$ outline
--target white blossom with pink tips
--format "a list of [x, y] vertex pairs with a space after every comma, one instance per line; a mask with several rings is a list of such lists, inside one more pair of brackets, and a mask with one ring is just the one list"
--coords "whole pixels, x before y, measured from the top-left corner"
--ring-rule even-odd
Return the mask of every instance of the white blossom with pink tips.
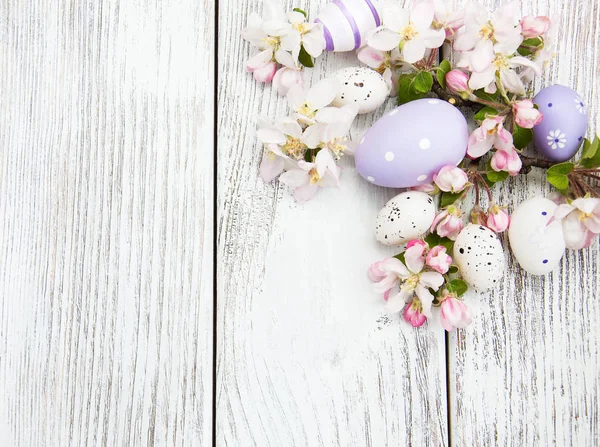
[[434, 29], [443, 29], [446, 34], [446, 39], [453, 41], [457, 34], [457, 31], [464, 25], [465, 13], [465, 8], [453, 11], [448, 9], [446, 0], [433, 0], [434, 10]]
[[443, 300], [441, 304], [441, 310], [440, 314], [441, 324], [444, 329], [449, 332], [453, 331], [456, 328], [464, 328], [468, 326], [472, 323], [472, 315], [471, 311], [463, 301], [452, 295], [447, 295]]
[[497, 233], [503, 232], [509, 227], [510, 223], [510, 216], [506, 210], [502, 208], [495, 204], [492, 204], [488, 211], [488, 216], [486, 222], [486, 226], [491, 230]]
[[442, 246], [435, 246], [427, 253], [426, 260], [427, 265], [439, 273], [443, 274], [447, 273], [452, 263], [452, 258], [447, 253], [447, 249]]
[[522, 163], [521, 159], [519, 155], [513, 147], [506, 149], [507, 150], [502, 149], [495, 152], [490, 162], [491, 167], [494, 171], [499, 172], [503, 171], [508, 172], [510, 176], [514, 176], [518, 175], [522, 168]]
[[468, 146], [467, 155], [471, 158], [475, 159], [481, 157], [487, 153], [494, 147], [498, 149], [507, 151], [513, 147], [513, 137], [511, 133], [503, 127], [504, 117], [498, 116], [493, 116], [485, 119], [480, 127], [473, 131], [468, 140]]
[[424, 324], [427, 319], [423, 312], [422, 304], [418, 298], [414, 298], [412, 302], [408, 303], [405, 307], [403, 312], [403, 316], [406, 322], [411, 324], [413, 328], [420, 327]]
[[438, 173], [433, 176], [434, 181], [441, 191], [447, 192], [458, 193], [463, 191], [467, 185], [469, 180], [468, 176], [461, 168], [451, 165], [443, 166]]
[[464, 223], [462, 217], [462, 211], [458, 207], [451, 205], [437, 214], [431, 226], [430, 231], [436, 233], [442, 237], [446, 237], [452, 240], [456, 240], [457, 236], [464, 227]]
[[521, 21], [521, 32], [524, 38], [526, 39], [539, 37], [548, 31], [551, 25], [551, 18], [544, 16], [533, 17], [535, 16], [525, 16]]
[[286, 67], [281, 67], [275, 74], [273, 78], [273, 87], [277, 90], [280, 95], [286, 95], [290, 89], [294, 86], [298, 86], [303, 87], [302, 71], [298, 69]]
[[600, 199], [594, 198], [579, 198], [569, 203], [561, 204], [556, 211], [554, 217], [558, 219], [562, 219], [563, 232], [567, 248], [577, 250], [589, 247], [596, 235], [600, 234]]
[[522, 128], [530, 129], [539, 124], [543, 119], [543, 114], [539, 110], [535, 108], [533, 101], [528, 99], [524, 100], [518, 101], [513, 104], [513, 112], [515, 119], [516, 124]]

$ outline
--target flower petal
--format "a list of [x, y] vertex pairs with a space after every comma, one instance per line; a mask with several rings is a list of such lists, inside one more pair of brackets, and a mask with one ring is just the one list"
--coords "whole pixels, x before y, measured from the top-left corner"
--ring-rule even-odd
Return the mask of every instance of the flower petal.
[[423, 286], [431, 288], [436, 291], [441, 287], [444, 282], [444, 276], [437, 272], [424, 272], [419, 275], [420, 280], [420, 284], [425, 285]]
[[368, 45], [373, 48], [377, 50], [384, 51], [389, 51], [397, 47], [400, 43], [400, 35], [396, 32], [391, 31], [387, 29], [381, 29], [371, 36], [368, 40]]
[[432, 314], [431, 313], [431, 306], [434, 298], [430, 291], [426, 288], [420, 284], [418, 284], [416, 289], [416, 293], [418, 297], [422, 304], [423, 313], [427, 318], [431, 318]]
[[309, 177], [307, 171], [300, 169], [296, 169], [285, 172], [279, 179], [279, 181], [289, 186], [294, 188], [305, 185], [309, 182]]
[[334, 100], [338, 93], [340, 88], [340, 81], [336, 78], [327, 78], [320, 81], [309, 89], [306, 99], [311, 105], [314, 110], [320, 109], [330, 104]]
[[298, 187], [294, 191], [293, 196], [297, 203], [301, 204], [306, 202], [311, 199], [315, 196], [318, 190], [318, 186], [315, 184], [308, 184]]
[[413, 39], [406, 41], [402, 50], [403, 55], [406, 62], [410, 63], [414, 63], [420, 60], [424, 57], [426, 48], [425, 47], [425, 41], [421, 38], [413, 38]]
[[383, 64], [385, 60], [385, 56], [383, 52], [367, 46], [366, 46], [358, 51], [357, 56], [359, 61], [373, 69], [377, 69]]
[[276, 178], [283, 171], [284, 165], [284, 159], [280, 157], [271, 155], [273, 154], [266, 153], [263, 157], [259, 170], [260, 175], [264, 182], [270, 182]]

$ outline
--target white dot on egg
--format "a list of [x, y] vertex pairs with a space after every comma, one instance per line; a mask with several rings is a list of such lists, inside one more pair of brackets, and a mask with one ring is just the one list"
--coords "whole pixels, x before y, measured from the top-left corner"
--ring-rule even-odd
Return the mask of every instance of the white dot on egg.
[[387, 115], [392, 116], [393, 116], [398, 113], [398, 108], [397, 108], [393, 110]]
[[429, 139], [425, 138], [422, 138], [419, 143], [419, 147], [423, 150], [429, 149], [431, 145], [431, 143]]
[[427, 102], [430, 104], [433, 104], [434, 105], [439, 103], [440, 101], [436, 99], [431, 99]]
[[365, 140], [365, 137], [363, 137], [360, 142], [359, 144], [363, 144]]
[[427, 175], [422, 175], [418, 177], [417, 180], [417, 181], [421, 182], [425, 180], [427, 177]]
[[374, 177], [370, 176], [368, 176], [367, 179], [369, 182], [373, 182], [375, 181]]
[[384, 156], [386, 161], [390, 162], [394, 160], [395, 156], [396, 155], [392, 152], [386, 152]]

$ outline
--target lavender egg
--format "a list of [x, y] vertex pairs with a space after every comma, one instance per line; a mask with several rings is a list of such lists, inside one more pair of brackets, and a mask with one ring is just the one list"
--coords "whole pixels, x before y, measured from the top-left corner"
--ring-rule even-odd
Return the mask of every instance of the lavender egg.
[[436, 99], [421, 99], [398, 107], [382, 117], [369, 129], [356, 149], [355, 160], [357, 170], [361, 176], [375, 185], [394, 188], [404, 188], [416, 186], [431, 182], [433, 177], [444, 165], [459, 165], [466, 153], [469, 133], [466, 119], [458, 109], [446, 102]]
[[381, 18], [374, 0], [334, 0], [328, 3], [315, 22], [323, 24], [323, 31], [326, 44], [326, 50], [340, 52], [356, 50], [362, 46], [368, 33], [381, 25]]
[[533, 128], [535, 149], [549, 160], [561, 162], [568, 160], [576, 154], [580, 147], [587, 132], [588, 120], [588, 115], [586, 107], [581, 97], [573, 90], [567, 87], [559, 85], [553, 85], [542, 90], [536, 95], [533, 101], [544, 115], [542, 122]]

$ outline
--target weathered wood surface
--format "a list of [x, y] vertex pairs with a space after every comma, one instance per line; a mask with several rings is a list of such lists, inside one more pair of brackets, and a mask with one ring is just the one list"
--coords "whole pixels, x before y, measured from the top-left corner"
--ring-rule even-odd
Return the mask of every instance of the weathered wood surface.
[[[450, 338], [450, 404], [452, 441], [455, 446], [516, 445], [596, 446], [600, 441], [600, 419], [598, 403], [600, 398], [600, 310], [598, 278], [600, 274], [598, 248], [597, 243], [593, 248], [580, 252], [568, 252], [557, 271], [544, 278], [533, 277], [523, 272], [510, 256], [509, 272], [498, 290], [481, 296], [481, 313], [470, 328], [452, 334]], [[523, 14], [556, 15], [560, 22], [560, 42], [556, 59], [537, 88], [557, 83], [572, 86], [586, 99], [590, 109], [590, 134], [600, 130], [598, 118], [600, 93], [600, 0], [573, 2], [562, 0], [522, 0]], [[516, 204], [543, 192], [549, 194], [539, 171], [512, 182], [495, 192], [499, 203]], [[482, 2], [488, 9], [506, 2], [489, 0]]]
[[213, 138], [214, 94], [213, 81], [214, 2], [192, 0], [134, 1], [86, 0], [77, 2], [25, 0], [0, 2], [0, 444], [4, 446], [105, 445], [209, 445], [211, 441], [212, 406]]
[[[346, 161], [341, 190], [323, 190], [314, 201], [298, 207], [281, 185], [263, 183], [257, 172], [263, 149], [256, 144], [254, 116], [261, 114], [275, 118], [287, 112], [285, 100], [270, 88], [255, 83], [243, 69], [250, 48], [238, 38], [250, 11], [261, 11], [259, 1], [220, 0], [220, 34], [218, 108], [218, 196], [218, 275], [217, 445], [307, 445], [447, 445], [445, 334], [438, 325], [419, 331], [400, 323], [397, 318], [388, 326], [376, 321], [384, 314], [382, 301], [371, 289], [366, 272], [369, 264], [390, 254], [376, 242], [372, 232], [377, 211], [398, 192], [368, 185], [354, 170], [352, 160]], [[334, 54], [322, 60], [306, 74], [316, 80], [333, 73], [337, 68], [359, 64], [354, 55]], [[359, 119], [352, 136], [358, 138], [382, 114], [384, 110]], [[304, 8], [313, 19], [326, 1], [295, 1], [292, 6]]]

